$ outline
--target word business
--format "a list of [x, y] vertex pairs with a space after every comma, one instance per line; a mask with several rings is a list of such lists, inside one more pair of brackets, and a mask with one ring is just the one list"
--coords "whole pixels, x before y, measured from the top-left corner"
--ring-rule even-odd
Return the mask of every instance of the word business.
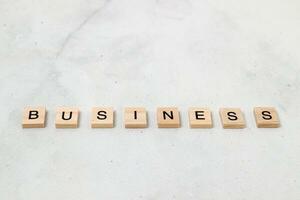
[[[177, 128], [181, 127], [180, 113], [177, 107], [159, 107], [156, 112], [157, 128]], [[280, 127], [280, 123], [278, 114], [275, 108], [271, 107], [254, 107], [254, 117], [258, 128], [276, 128]], [[146, 109], [142, 107], [127, 107], [124, 111], [124, 128], [148, 128], [148, 115]], [[242, 111], [238, 108], [222, 108], [219, 110], [220, 118], [224, 129], [241, 129], [246, 127], [246, 122]], [[110, 107], [94, 107], [91, 111], [91, 118], [90, 120], [91, 128], [114, 128], [114, 110]], [[55, 124], [56, 128], [77, 128], [79, 125], [79, 115], [80, 113], [78, 108], [66, 107], [61, 107], [56, 110]], [[22, 125], [23, 128], [44, 128], [46, 123], [46, 107], [28, 107], [24, 109]], [[192, 107], [188, 112], [190, 128], [213, 128], [212, 112], [208, 108]]]

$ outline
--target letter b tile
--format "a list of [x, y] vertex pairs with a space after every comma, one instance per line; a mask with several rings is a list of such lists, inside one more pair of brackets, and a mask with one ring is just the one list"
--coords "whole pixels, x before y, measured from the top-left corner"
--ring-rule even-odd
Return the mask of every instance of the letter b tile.
[[45, 127], [46, 111], [45, 107], [28, 107], [24, 109], [23, 116], [22, 127], [25, 128], [43, 128]]

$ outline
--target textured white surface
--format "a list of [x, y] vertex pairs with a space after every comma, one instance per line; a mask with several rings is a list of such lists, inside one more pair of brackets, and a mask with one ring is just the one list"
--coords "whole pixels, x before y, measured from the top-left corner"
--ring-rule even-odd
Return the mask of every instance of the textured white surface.
[[[300, 59], [299, 55], [300, 37], [300, 0], [281, 1], [277, 0], [212, 0], [112, 0], [108, 1], [84, 0], [18, 1], [0, 0], [0, 93], [1, 105], [0, 128], [0, 200], [42, 200], [157, 199], [223, 199], [233, 200], [237, 199], [290, 200], [300, 199], [300, 123], [299, 111]], [[123, 128], [122, 119], [123, 107], [136, 105], [146, 107], [149, 112], [150, 128], [142, 130], [127, 130]], [[55, 130], [54, 125], [55, 108], [62, 105], [79, 106], [81, 110], [80, 128], [73, 130]], [[21, 129], [22, 108], [29, 105], [45, 105], [48, 110], [48, 121], [46, 129]], [[90, 129], [89, 118], [91, 106], [113, 106], [117, 112], [117, 126], [113, 129]], [[248, 128], [242, 130], [222, 130], [217, 109], [224, 106], [241, 107], [245, 113]], [[214, 114], [215, 128], [207, 130], [202, 129], [194, 130], [188, 128], [187, 110], [189, 106], [209, 106]], [[157, 129], [155, 122], [155, 107], [167, 105], [180, 107], [183, 127], [179, 129]], [[276, 106], [283, 126], [278, 129], [256, 129], [252, 112], [253, 106]]]

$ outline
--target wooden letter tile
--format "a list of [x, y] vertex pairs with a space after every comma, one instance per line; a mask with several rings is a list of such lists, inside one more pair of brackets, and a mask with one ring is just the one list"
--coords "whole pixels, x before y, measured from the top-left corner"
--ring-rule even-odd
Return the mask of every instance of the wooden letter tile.
[[189, 117], [190, 127], [193, 128], [212, 128], [213, 126], [211, 112], [208, 108], [190, 108], [189, 111]]
[[238, 108], [221, 108], [220, 111], [220, 115], [223, 126], [223, 128], [228, 129], [238, 129], [245, 128], [246, 125], [244, 117], [242, 111]]
[[56, 128], [77, 128], [78, 126], [79, 114], [79, 110], [78, 108], [62, 107], [60, 108], [58, 108], [56, 112], [56, 118], [55, 120]]
[[91, 125], [92, 128], [113, 128], [114, 126], [114, 112], [112, 107], [94, 107], [93, 109], [92, 107]]
[[125, 128], [145, 128], [148, 126], [147, 113], [146, 109], [145, 108], [137, 107], [132, 107], [130, 108], [125, 108], [124, 116], [124, 120]]
[[161, 128], [178, 128], [181, 126], [180, 119], [180, 115], [178, 109], [175, 107], [161, 107], [157, 109], [157, 119], [158, 127]]
[[276, 109], [272, 107], [255, 107], [254, 109], [254, 113], [256, 121], [257, 127], [260, 128], [276, 128], [280, 127], [280, 123], [278, 115]]
[[46, 111], [45, 107], [26, 107], [23, 112], [23, 116], [22, 127], [25, 128], [43, 128], [45, 127]]

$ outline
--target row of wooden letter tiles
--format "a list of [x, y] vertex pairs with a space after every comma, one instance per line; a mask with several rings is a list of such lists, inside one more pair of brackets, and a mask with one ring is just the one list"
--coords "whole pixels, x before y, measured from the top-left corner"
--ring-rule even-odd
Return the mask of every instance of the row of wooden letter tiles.
[[[275, 108], [271, 107], [254, 107], [254, 115], [256, 122], [258, 128], [276, 128], [280, 126], [278, 114]], [[219, 112], [223, 128], [230, 129], [240, 129], [246, 127], [246, 123], [241, 109], [237, 108], [221, 108]], [[148, 127], [147, 112], [145, 108], [141, 107], [127, 107], [124, 111], [124, 122], [125, 128], [144, 128]], [[46, 119], [46, 107], [27, 107], [24, 109], [22, 125], [23, 128], [44, 128]], [[93, 107], [91, 114], [91, 128], [114, 128], [114, 110], [110, 107]], [[77, 128], [79, 123], [79, 108], [61, 107], [56, 110], [56, 115], [55, 122], [56, 128]], [[179, 128], [181, 125], [179, 110], [175, 107], [161, 107], [157, 109], [157, 124], [159, 128]], [[213, 124], [211, 111], [207, 108], [195, 107], [190, 108], [188, 113], [189, 117], [189, 123], [191, 128], [212, 128]]]

